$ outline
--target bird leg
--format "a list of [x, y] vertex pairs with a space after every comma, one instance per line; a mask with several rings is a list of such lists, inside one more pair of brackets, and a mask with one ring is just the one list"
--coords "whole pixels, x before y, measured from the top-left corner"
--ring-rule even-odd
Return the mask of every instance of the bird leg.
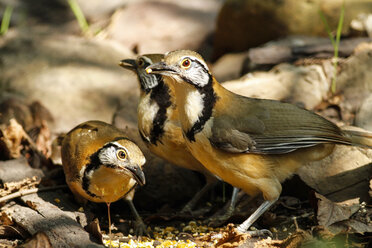
[[180, 212], [181, 214], [184, 213], [191, 213], [192, 215], [192, 210], [205, 193], [206, 193], [209, 191], [216, 185], [217, 181], [218, 180], [214, 180], [210, 182], [207, 182], [200, 191], [196, 193], [192, 199], [184, 206]]
[[[270, 200], [272, 201], [265, 200], [251, 216], [236, 228], [241, 232], [246, 232], [257, 235], [257, 232], [255, 231], [252, 232], [248, 230], [253, 223], [265, 212], [278, 200], [276, 199], [274, 200]], [[258, 232], [263, 233], [270, 233], [270, 231], [266, 230], [258, 230]]]
[[132, 200], [130, 199], [125, 199], [127, 202], [130, 208], [132, 213], [134, 216], [136, 220], [135, 225], [135, 234], [138, 236], [143, 236], [143, 234], [145, 234], [149, 236], [148, 231], [147, 233], [147, 228], [142, 219], [138, 213], [134, 205]]
[[237, 201], [237, 197], [239, 192], [239, 188], [234, 187], [233, 190], [231, 200], [229, 207], [230, 210], [232, 208], [234, 211]]
[[[210, 226], [219, 226], [221, 225], [229, 219], [233, 214], [235, 210], [236, 204], [238, 200], [238, 194], [240, 189], [235, 187], [234, 186], [232, 194], [231, 199], [228, 204], [227, 210], [221, 216], [220, 212], [222, 211], [220, 211], [209, 219], [208, 221]], [[226, 209], [226, 204], [225, 207], [222, 209]]]
[[111, 222], [110, 207], [110, 202], [106, 202], [108, 211], [108, 215], [109, 229], [109, 242], [110, 246], [109, 247], [111, 248], [112, 247], [112, 243], [111, 230]]

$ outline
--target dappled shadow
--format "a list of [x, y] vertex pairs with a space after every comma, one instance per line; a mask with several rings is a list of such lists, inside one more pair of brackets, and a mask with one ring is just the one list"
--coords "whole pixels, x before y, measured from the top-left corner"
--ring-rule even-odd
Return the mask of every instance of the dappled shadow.
[[[372, 162], [364, 165], [357, 168], [340, 173], [333, 176], [327, 177], [324, 181], [320, 181], [319, 184], [325, 183], [328, 185], [344, 185], [344, 187], [333, 192], [323, 194], [328, 198], [333, 199], [337, 202], [340, 202], [356, 198], [360, 198], [360, 202], [361, 201], [369, 202], [371, 199], [368, 193], [370, 175], [372, 175]], [[361, 181], [355, 182], [355, 175], [366, 175], [359, 180]], [[362, 191], [365, 194], [361, 194]]]
[[36, 21], [41, 23], [54, 24], [62, 24], [70, 21], [74, 19], [74, 17], [69, 6], [68, 7], [67, 1], [61, 1], [39, 0], [34, 0], [30, 1], [26, 0], [20, 0], [21, 3], [17, 9], [17, 5], [15, 11], [25, 14], [29, 22]]

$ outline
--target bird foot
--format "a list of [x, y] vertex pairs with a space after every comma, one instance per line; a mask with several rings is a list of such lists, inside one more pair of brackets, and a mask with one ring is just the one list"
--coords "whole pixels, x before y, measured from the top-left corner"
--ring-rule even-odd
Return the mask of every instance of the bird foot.
[[213, 227], [217, 227], [222, 225], [226, 223], [232, 216], [234, 212], [234, 208], [229, 208], [225, 213], [221, 214], [221, 211], [218, 212], [212, 216], [213, 217], [208, 218], [207, 222], [209, 226]]
[[190, 216], [195, 218], [198, 217], [203, 216], [210, 211], [210, 207], [204, 207], [202, 208], [197, 209], [199, 210], [195, 210], [187, 209], [183, 208], [179, 213], [179, 215], [186, 216]]
[[207, 220], [207, 222], [208, 226], [215, 227], [221, 226], [227, 222], [230, 218], [233, 215], [231, 214], [222, 214], [224, 215], [217, 216], [213, 216]]
[[147, 232], [147, 227], [142, 220], [137, 220], [136, 222], [135, 220], [134, 227], [134, 232], [137, 237], [146, 236], [150, 237], [150, 235], [148, 231]]
[[193, 215], [193, 212], [191, 207], [187, 204], [181, 209], [182, 210], [178, 213], [183, 214], [189, 214]]

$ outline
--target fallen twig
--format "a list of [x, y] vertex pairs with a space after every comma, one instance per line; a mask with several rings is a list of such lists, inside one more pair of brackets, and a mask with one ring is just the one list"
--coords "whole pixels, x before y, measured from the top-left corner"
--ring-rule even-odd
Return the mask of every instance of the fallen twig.
[[0, 203], [13, 199], [26, 195], [27, 195], [39, 192], [49, 191], [54, 190], [67, 188], [67, 185], [59, 185], [55, 186], [39, 188], [28, 189], [26, 190], [21, 190], [11, 194], [5, 196], [0, 198]]

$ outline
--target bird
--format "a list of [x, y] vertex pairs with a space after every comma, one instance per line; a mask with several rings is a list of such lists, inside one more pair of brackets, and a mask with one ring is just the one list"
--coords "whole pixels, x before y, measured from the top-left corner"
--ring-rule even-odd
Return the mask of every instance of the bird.
[[143, 233], [144, 224], [135, 207], [132, 201], [134, 193], [134, 189], [137, 184], [141, 186], [145, 184], [145, 176], [141, 168], [145, 164], [146, 160], [142, 152], [136, 144], [127, 138], [124, 132], [109, 124], [101, 121], [91, 120], [78, 125], [70, 131], [63, 137], [61, 151], [62, 164], [67, 184], [73, 194], [79, 203], [85, 204], [89, 201], [100, 203], [106, 203], [108, 208], [109, 232], [111, 238], [111, 227], [110, 204], [124, 197], [127, 201], [136, 219], [136, 227], [140, 228], [139, 233]]
[[[146, 67], [154, 63], [159, 62], [164, 58], [164, 54], [145, 54], [139, 56], [135, 59], [125, 59], [120, 61], [119, 65], [126, 69], [135, 72], [138, 78], [140, 93], [140, 98], [138, 106], [138, 127], [140, 135], [148, 148], [154, 154], [177, 166], [202, 173], [206, 179], [206, 185], [185, 205], [181, 211], [182, 213], [191, 212], [202, 196], [216, 185], [218, 179], [211, 173], [196, 159], [192, 155], [187, 149], [178, 118], [178, 108], [176, 104], [173, 85], [168, 83], [161, 75], [151, 75], [145, 72]], [[226, 213], [215, 218], [216, 224], [222, 222], [230, 217], [233, 213], [237, 200], [237, 196], [238, 190], [234, 188], [231, 200]]]
[[145, 71], [150, 74], [160, 75], [170, 78], [175, 90], [175, 97], [182, 129], [188, 149], [208, 170], [230, 184], [241, 189], [250, 196], [262, 194], [264, 201], [237, 229], [242, 232], [247, 232], [251, 225], [267, 210], [276, 202], [280, 195], [282, 189], [281, 182], [288, 178], [304, 163], [322, 159], [330, 155], [336, 145], [351, 145], [372, 148], [372, 133], [366, 132], [343, 130], [333, 123], [311, 111], [306, 110], [295, 105], [274, 100], [252, 98], [239, 95], [227, 90], [214, 78], [205, 61], [198, 53], [188, 50], [179, 50], [166, 53], [162, 61], [148, 66]]

